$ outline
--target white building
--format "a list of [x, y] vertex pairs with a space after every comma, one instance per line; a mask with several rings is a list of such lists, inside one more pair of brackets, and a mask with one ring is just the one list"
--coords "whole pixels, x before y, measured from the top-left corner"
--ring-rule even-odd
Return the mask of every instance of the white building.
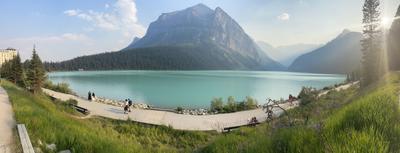
[[12, 60], [17, 54], [17, 50], [13, 48], [9, 48], [5, 49], [0, 49], [0, 66], [7, 61]]

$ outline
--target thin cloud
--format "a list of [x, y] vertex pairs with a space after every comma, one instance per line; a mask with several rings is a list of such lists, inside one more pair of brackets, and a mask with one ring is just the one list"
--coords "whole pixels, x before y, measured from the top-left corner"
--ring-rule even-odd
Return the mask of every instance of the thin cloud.
[[81, 11], [78, 9], [74, 9], [63, 11], [68, 16], [74, 16], [78, 18], [92, 23], [94, 27], [105, 30], [110, 31], [119, 31], [125, 36], [130, 36], [128, 37], [137, 36], [143, 36], [145, 32], [145, 28], [138, 22], [137, 11], [135, 2], [132, 0], [117, 0], [113, 5], [105, 4], [106, 11], [100, 12], [91, 10], [85, 11]]
[[68, 15], [69, 16], [74, 16], [78, 15], [80, 11], [78, 10], [67, 10], [63, 12], [65, 13], [64, 14]]
[[286, 21], [290, 20], [290, 15], [287, 13], [282, 13], [281, 15], [277, 16], [277, 19], [282, 21]]
[[2, 48], [11, 46], [14, 48], [18, 49], [22, 59], [26, 59], [30, 58], [33, 45], [36, 44], [42, 57], [42, 60], [61, 60], [67, 58], [71, 58], [79, 54], [84, 49], [88, 49], [93, 48], [94, 40], [93, 40], [84, 34], [76, 33], [65, 33], [58, 35], [40, 36], [26, 37], [6, 39], [0, 39], [0, 45]]

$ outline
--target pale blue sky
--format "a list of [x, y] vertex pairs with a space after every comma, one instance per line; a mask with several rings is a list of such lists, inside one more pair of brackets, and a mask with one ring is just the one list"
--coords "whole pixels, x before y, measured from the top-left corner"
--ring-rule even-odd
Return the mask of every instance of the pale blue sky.
[[[34, 0], [1, 0], [0, 10], [0, 48], [13, 47], [19, 49], [23, 59], [29, 58], [33, 44], [36, 43], [40, 56], [46, 61], [56, 61], [68, 59], [78, 56], [118, 50], [129, 44], [134, 36], [142, 36], [151, 22], [155, 20], [162, 13], [183, 9], [199, 3], [204, 3], [213, 9], [218, 6], [223, 9], [236, 20], [253, 39], [259, 41], [264, 41], [276, 46], [304, 43], [322, 44], [332, 39], [344, 29], [360, 30], [362, 15], [361, 8], [364, 0], [231, 0]], [[399, 0], [383, 0], [382, 8], [384, 16], [393, 17], [400, 2]]]

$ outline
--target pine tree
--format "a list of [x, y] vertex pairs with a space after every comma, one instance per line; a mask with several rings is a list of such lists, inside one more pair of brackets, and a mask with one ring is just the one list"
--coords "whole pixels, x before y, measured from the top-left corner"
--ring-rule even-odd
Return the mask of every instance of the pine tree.
[[379, 79], [382, 74], [383, 67], [382, 60], [382, 49], [380, 41], [381, 39], [381, 30], [379, 29], [380, 17], [380, 13], [379, 9], [380, 1], [378, 0], [365, 0], [363, 8], [363, 32], [364, 36], [362, 41], [361, 39], [362, 51], [363, 55], [362, 64], [362, 78], [361, 82], [362, 86], [366, 86], [372, 82]]
[[41, 92], [41, 88], [46, 78], [46, 75], [44, 67], [40, 58], [36, 52], [35, 48], [33, 49], [32, 58], [29, 63], [27, 73], [27, 81], [29, 84], [31, 92], [36, 93]]
[[4, 62], [1, 66], [1, 71], [0, 73], [1, 77], [7, 80], [11, 80], [12, 78], [11, 79], [11, 74], [12, 62], [11, 61], [8, 61]]
[[19, 54], [17, 54], [17, 56], [11, 61], [12, 65], [10, 75], [11, 73], [11, 81], [15, 84], [16, 84], [21, 87], [25, 87], [25, 81], [24, 72], [21, 61]]

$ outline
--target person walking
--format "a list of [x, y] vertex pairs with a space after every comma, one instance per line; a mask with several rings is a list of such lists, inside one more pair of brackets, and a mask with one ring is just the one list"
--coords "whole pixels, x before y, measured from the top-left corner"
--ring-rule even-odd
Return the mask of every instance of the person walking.
[[133, 104], [132, 100], [130, 99], [128, 99], [128, 107], [129, 105], [128, 109], [130, 113], [131, 111], [131, 107]]
[[94, 92], [92, 92], [92, 100], [95, 100], [96, 97]]
[[128, 112], [129, 107], [128, 100], [129, 99], [125, 99], [124, 108], [124, 114], [127, 114]]
[[88, 100], [91, 101], [92, 99], [92, 95], [90, 91], [88, 93]]

